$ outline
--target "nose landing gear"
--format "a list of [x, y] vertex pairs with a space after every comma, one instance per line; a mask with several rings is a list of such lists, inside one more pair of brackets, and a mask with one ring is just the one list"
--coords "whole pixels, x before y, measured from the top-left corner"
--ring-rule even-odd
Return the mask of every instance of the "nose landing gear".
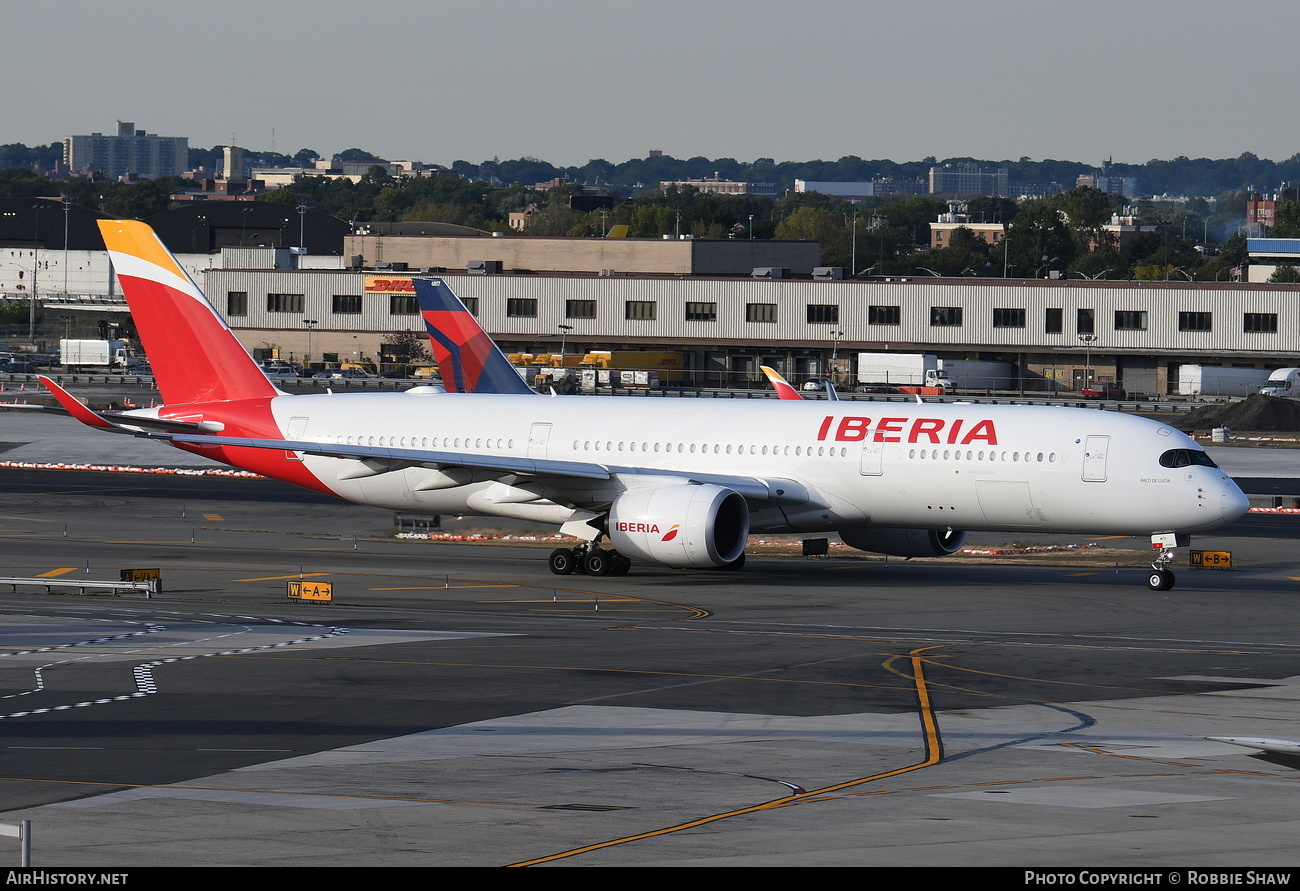
[[1173, 548], [1179, 546], [1188, 544], [1188, 539], [1184, 536], [1180, 542], [1177, 537], [1170, 535], [1152, 535], [1152, 544], [1159, 549], [1158, 557], [1152, 562], [1147, 581], [1149, 589], [1153, 591], [1166, 591], [1172, 589], [1175, 584], [1175, 575], [1167, 566], [1173, 561], [1175, 556]]

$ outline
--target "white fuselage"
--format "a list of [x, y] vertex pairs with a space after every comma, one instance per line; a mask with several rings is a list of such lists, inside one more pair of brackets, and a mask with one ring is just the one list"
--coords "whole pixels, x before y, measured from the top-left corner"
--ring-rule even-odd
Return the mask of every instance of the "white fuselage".
[[815, 402], [529, 396], [416, 393], [283, 396], [272, 400], [272, 413], [286, 440], [566, 461], [611, 468], [609, 480], [510, 477], [478, 470], [448, 481], [435, 468], [418, 466], [357, 476], [358, 460], [304, 455], [302, 461], [311, 474], [344, 499], [396, 509], [520, 517], [559, 524], [581, 511], [599, 512], [625, 490], [712, 474], [779, 482], [802, 496], [751, 504], [753, 531], [823, 531], [871, 526], [1135, 534], [1208, 530], [1239, 517], [1247, 509], [1244, 494], [1221, 469], [1206, 465], [1163, 467], [1160, 457], [1171, 450], [1203, 451], [1187, 436], [1155, 421], [1097, 410], [1048, 407], [868, 402]]

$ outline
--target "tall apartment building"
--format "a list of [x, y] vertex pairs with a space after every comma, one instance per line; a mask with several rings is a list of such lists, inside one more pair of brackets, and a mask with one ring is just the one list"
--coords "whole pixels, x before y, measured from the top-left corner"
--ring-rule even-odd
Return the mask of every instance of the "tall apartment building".
[[117, 134], [109, 137], [97, 132], [87, 136], [67, 136], [63, 142], [63, 161], [72, 172], [92, 171], [104, 177], [117, 178], [129, 173], [148, 179], [182, 175], [188, 167], [188, 137], [162, 137], [136, 129], [133, 122], [117, 121]]
[[980, 168], [976, 165], [965, 163], [953, 165], [946, 164], [940, 167], [931, 167], [929, 173], [929, 193], [960, 196], [984, 196], [1007, 197], [1009, 172], [1005, 167], [989, 170]]

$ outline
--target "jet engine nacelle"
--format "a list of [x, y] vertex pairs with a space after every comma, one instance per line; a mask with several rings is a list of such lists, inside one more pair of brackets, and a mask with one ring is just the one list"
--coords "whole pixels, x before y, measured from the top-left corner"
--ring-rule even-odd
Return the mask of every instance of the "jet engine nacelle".
[[959, 550], [965, 542], [968, 534], [965, 530], [900, 528], [867, 528], [841, 531], [840, 536], [845, 543], [860, 550], [903, 557], [926, 557], [947, 556]]
[[679, 484], [633, 489], [617, 497], [611, 506], [607, 530], [611, 543], [620, 553], [669, 566], [703, 568], [727, 565], [743, 555], [749, 531], [749, 510], [744, 498], [734, 490], [714, 485]]

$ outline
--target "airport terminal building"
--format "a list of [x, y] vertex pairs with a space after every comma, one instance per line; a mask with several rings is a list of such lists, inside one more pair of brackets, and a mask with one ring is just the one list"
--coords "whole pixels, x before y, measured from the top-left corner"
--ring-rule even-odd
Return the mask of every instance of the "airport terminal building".
[[[770, 365], [793, 380], [828, 374], [850, 381], [856, 352], [930, 352], [946, 357], [1013, 361], [1027, 388], [1078, 389], [1086, 378], [1120, 381], [1131, 393], [1168, 394], [1182, 364], [1220, 364], [1263, 367], [1300, 363], [1300, 312], [1291, 286], [1273, 285], [965, 279], [851, 280], [847, 279], [595, 274], [476, 274], [447, 270], [439, 273], [507, 352], [550, 353], [594, 350], [681, 350], [697, 384], [742, 387], [759, 380], [758, 364]], [[423, 330], [409, 282], [411, 271], [212, 269], [203, 274], [204, 289], [248, 348], [302, 358], [311, 335], [314, 351], [345, 361], [377, 356], [385, 336], [395, 330]]]
[[[423, 331], [409, 277], [423, 275], [443, 277], [508, 352], [584, 354], [589, 351], [677, 351], [688, 381], [711, 386], [761, 387], [760, 364], [770, 365], [795, 382], [831, 374], [843, 385], [855, 379], [858, 352], [928, 352], [947, 358], [1013, 363], [1020, 387], [1075, 390], [1088, 379], [1119, 382], [1132, 393], [1166, 394], [1175, 388], [1180, 365], [1300, 366], [1300, 318], [1295, 285], [1260, 283], [1127, 282], [977, 278], [843, 279], [843, 270], [822, 268], [816, 243], [754, 240], [531, 238], [449, 233], [425, 224], [370, 224], [349, 232], [346, 222], [281, 205], [255, 203], [246, 207], [187, 207], [150, 221], [251, 352], [325, 363], [377, 359], [396, 331]], [[0, 297], [18, 301], [36, 293], [45, 316], [71, 329], [76, 318], [126, 322], [125, 307], [94, 224], [101, 214], [51, 203], [41, 214], [32, 201], [10, 200], [0, 223]], [[1300, 247], [1276, 240], [1251, 240], [1252, 264], [1300, 259]]]

